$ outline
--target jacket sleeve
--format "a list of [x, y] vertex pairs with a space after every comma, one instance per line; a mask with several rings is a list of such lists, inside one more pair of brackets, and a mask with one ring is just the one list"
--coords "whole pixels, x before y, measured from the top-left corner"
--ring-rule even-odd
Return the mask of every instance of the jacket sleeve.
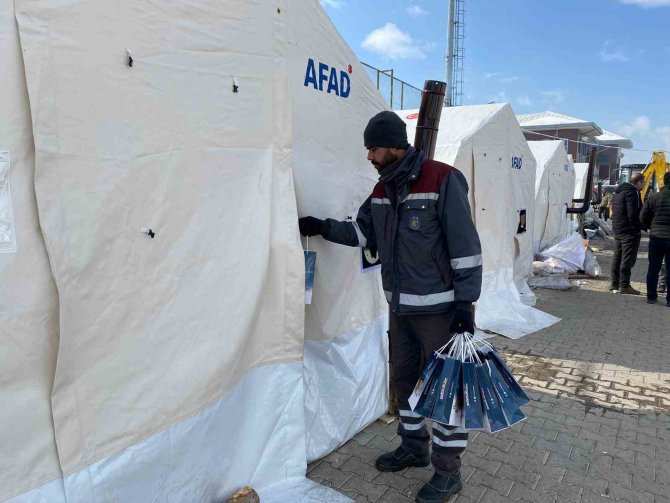
[[482, 252], [479, 236], [472, 218], [468, 197], [468, 186], [464, 176], [458, 171], [451, 171], [442, 184], [438, 201], [438, 214], [440, 218], [443, 232], [447, 245], [451, 267], [454, 277], [455, 308], [469, 309], [471, 304], [479, 298], [481, 292], [482, 276]]
[[653, 197], [649, 196], [647, 199], [641, 212], [640, 217], [641, 228], [646, 231], [650, 229], [654, 215], [652, 205]]
[[329, 232], [323, 236], [326, 240], [336, 243], [354, 247], [365, 247], [376, 246], [376, 240], [373, 225], [371, 211], [371, 197], [368, 198], [359, 209], [355, 222], [349, 221], [340, 221], [332, 219], [325, 219], [329, 227]]
[[634, 232], [639, 233], [641, 230], [640, 216], [639, 209], [639, 196], [637, 191], [628, 191], [626, 195], [627, 214], [629, 219], [630, 224]]

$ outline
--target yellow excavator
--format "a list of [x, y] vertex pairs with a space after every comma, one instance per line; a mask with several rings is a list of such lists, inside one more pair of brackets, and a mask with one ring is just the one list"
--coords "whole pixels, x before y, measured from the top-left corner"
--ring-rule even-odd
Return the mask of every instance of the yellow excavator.
[[664, 187], [664, 174], [668, 171], [670, 171], [670, 165], [666, 160], [665, 151], [654, 151], [651, 160], [647, 166], [641, 172], [645, 179], [645, 184], [641, 194], [643, 203], [651, 193], [659, 191], [660, 189]]

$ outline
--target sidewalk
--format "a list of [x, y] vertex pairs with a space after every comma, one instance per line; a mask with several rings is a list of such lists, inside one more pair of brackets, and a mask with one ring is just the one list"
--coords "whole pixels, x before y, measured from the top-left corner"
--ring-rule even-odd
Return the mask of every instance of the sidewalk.
[[[661, 297], [658, 305], [646, 305], [645, 298], [608, 294], [612, 241], [593, 241], [605, 277], [600, 280], [583, 280], [583, 284], [569, 291], [537, 290], [538, 308], [562, 318], [557, 325], [515, 341], [499, 337], [491, 340], [500, 350], [534, 401], [524, 408], [528, 417], [526, 421], [498, 434], [473, 433], [463, 461], [462, 474], [465, 483], [463, 491], [450, 501], [460, 503], [503, 503], [511, 501], [533, 502], [600, 503], [620, 502], [670, 503], [670, 311]], [[387, 426], [377, 420], [339, 449], [308, 467], [308, 477], [322, 484], [332, 486], [358, 502], [413, 502], [415, 493], [432, 474], [431, 468], [411, 468], [394, 474], [380, 473], [374, 467], [375, 457], [399, 445], [395, 422]], [[633, 271], [633, 286], [645, 292], [647, 240], [643, 240], [637, 264]]]

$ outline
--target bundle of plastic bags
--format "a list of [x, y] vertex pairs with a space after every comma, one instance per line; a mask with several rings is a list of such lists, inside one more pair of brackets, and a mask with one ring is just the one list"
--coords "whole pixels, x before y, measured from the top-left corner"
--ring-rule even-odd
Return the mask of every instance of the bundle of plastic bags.
[[434, 353], [424, 369], [409, 400], [410, 407], [416, 413], [445, 425], [457, 426], [470, 430], [481, 430], [489, 432], [496, 432], [512, 426], [526, 417], [520, 408], [531, 400], [516, 380], [500, 355], [493, 346], [485, 341], [477, 340], [470, 333], [455, 334], [450, 341]]

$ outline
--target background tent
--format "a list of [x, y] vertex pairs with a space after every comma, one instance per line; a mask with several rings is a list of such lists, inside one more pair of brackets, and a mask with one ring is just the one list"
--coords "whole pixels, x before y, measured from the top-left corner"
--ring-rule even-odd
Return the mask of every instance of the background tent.
[[[555, 323], [557, 319], [525, 304], [519, 292], [532, 297], [525, 280], [531, 274], [533, 257], [532, 240], [534, 202], [533, 188], [536, 164], [510, 105], [505, 104], [443, 108], [434, 159], [453, 165], [464, 174], [469, 184], [471, 205], [475, 222], [482, 242], [484, 275], [482, 294], [477, 304], [476, 319], [479, 328], [514, 338], [533, 332]], [[418, 114], [417, 110], [398, 112], [406, 121], [410, 138], [414, 137]]]
[[537, 162], [537, 168], [535, 182], [535, 219], [533, 235], [534, 252], [537, 253], [559, 242], [570, 234], [570, 217], [567, 213], [567, 208], [571, 206], [575, 182], [576, 165], [573, 166], [572, 157], [568, 155], [561, 140], [549, 140], [545, 141], [530, 141], [528, 144]]
[[[47, 0], [2, 2], [3, 59], [12, 62], [2, 74], [4, 114], [11, 120], [2, 130], [12, 152], [11, 177], [17, 252], [0, 257], [3, 285], [3, 327], [0, 395], [7, 406], [2, 413], [2, 500], [59, 502], [124, 501], [215, 501], [247, 483], [259, 489], [263, 501], [338, 501], [339, 496], [305, 481], [307, 431], [331, 434], [313, 453], [341, 443], [378, 414], [386, 399], [385, 309], [378, 276], [358, 274], [358, 251], [313, 244], [319, 252], [315, 300], [306, 322], [312, 348], [304, 347], [304, 262], [297, 226], [298, 209], [343, 217], [356, 209], [374, 183], [359, 139], [368, 117], [383, 107], [382, 100], [315, 0], [269, 3], [235, 1], [186, 4], [78, 1], [55, 5]], [[305, 406], [315, 417], [330, 414], [338, 428], [305, 423]], [[318, 86], [305, 85], [310, 59], [314, 61]], [[330, 393], [322, 403], [315, 397]]]
[[573, 191], [573, 195], [574, 199], [584, 199], [584, 189], [586, 184], [588, 172], [589, 163], [574, 163], [575, 177], [575, 182]]

